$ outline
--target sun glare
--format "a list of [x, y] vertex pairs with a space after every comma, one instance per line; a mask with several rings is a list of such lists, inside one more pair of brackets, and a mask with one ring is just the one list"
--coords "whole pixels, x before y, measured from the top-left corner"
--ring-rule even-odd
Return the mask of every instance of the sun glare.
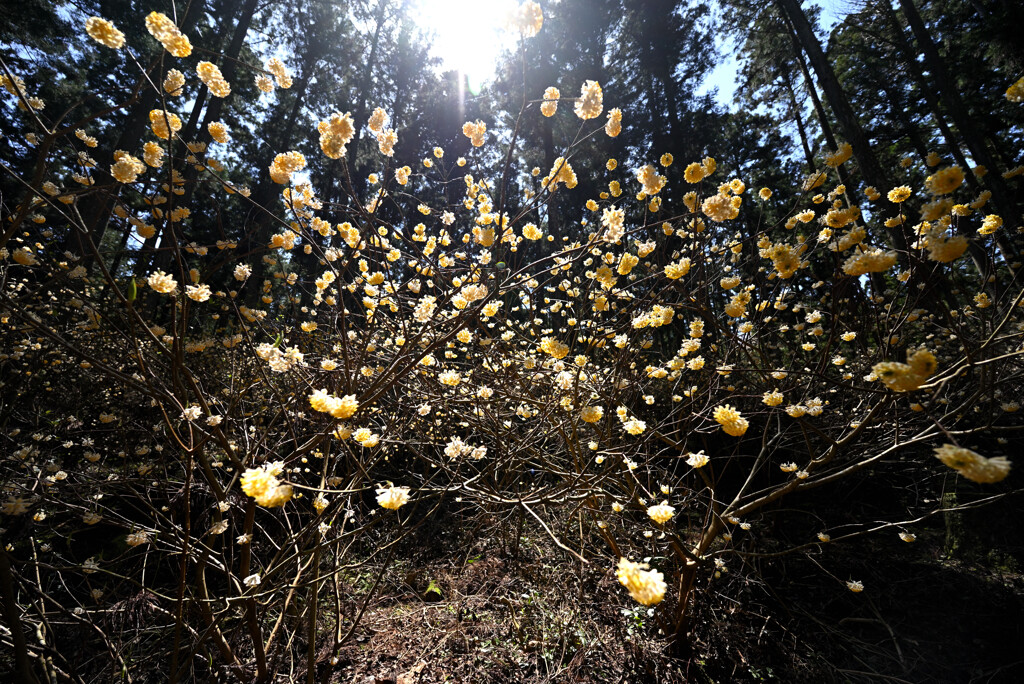
[[513, 45], [516, 37], [514, 33], [505, 29], [504, 20], [509, 9], [517, 5], [510, 0], [417, 0], [415, 15], [420, 26], [432, 35], [431, 52], [442, 60], [442, 68], [456, 70], [465, 75], [472, 91], [477, 91], [481, 85], [494, 77], [497, 61], [502, 51]]

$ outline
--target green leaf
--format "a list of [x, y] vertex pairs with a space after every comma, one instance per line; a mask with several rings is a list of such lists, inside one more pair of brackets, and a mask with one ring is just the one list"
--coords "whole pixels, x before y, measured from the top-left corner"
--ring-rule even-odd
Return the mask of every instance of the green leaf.
[[435, 593], [438, 597], [442, 596], [442, 592], [440, 587], [432, 578], [429, 582], [428, 587], [424, 593], [426, 594]]
[[137, 297], [137, 284], [135, 278], [133, 277], [130, 282], [128, 288], [128, 293], [127, 298], [129, 302], [134, 302]]

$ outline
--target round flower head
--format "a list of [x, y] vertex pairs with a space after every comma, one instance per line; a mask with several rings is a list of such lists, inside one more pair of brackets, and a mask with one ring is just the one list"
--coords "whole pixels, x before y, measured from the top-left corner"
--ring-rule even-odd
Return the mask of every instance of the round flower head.
[[954, 469], [966, 478], [979, 483], [993, 483], [1001, 481], [1008, 476], [1011, 465], [1005, 457], [986, 458], [968, 449], [948, 444], [935, 448], [935, 456], [946, 465]]
[[1005, 97], [1009, 102], [1016, 103], [1020, 103], [1024, 102], [1024, 76], [1022, 78], [1013, 83], [1005, 92]]
[[188, 38], [182, 34], [172, 20], [162, 13], [152, 11], [146, 18], [145, 22], [148, 32], [161, 43], [168, 52], [179, 58], [188, 57], [192, 51], [192, 47]]
[[575, 112], [578, 117], [584, 120], [588, 120], [598, 117], [603, 110], [603, 93], [601, 87], [597, 81], [589, 80], [583, 84], [580, 97], [578, 99], [575, 106]]
[[556, 113], [560, 92], [556, 87], [548, 87], [543, 94], [544, 101], [541, 106], [541, 112], [544, 117], [551, 117]]
[[98, 42], [112, 49], [119, 49], [124, 46], [125, 39], [124, 34], [120, 31], [110, 22], [99, 17], [90, 17], [85, 24], [86, 31], [89, 36]]
[[474, 147], [481, 147], [484, 143], [484, 136], [486, 133], [486, 124], [480, 119], [475, 122], [466, 122], [463, 126], [463, 134], [470, 139], [471, 143]]
[[608, 111], [608, 118], [605, 127], [606, 134], [610, 137], [616, 137], [621, 133], [622, 127], [622, 111], [618, 108], [614, 108]]
[[170, 69], [167, 73], [163, 82], [162, 86], [165, 92], [171, 96], [178, 96], [182, 94], [182, 90], [185, 83], [185, 77], [182, 72], [176, 69]]
[[667, 587], [662, 573], [655, 570], [650, 570], [648, 563], [634, 563], [623, 557], [621, 557], [616, 572], [617, 579], [629, 592], [632, 598], [643, 605], [650, 606], [656, 605], [663, 600]]
[[410, 489], [409, 487], [397, 487], [389, 484], [388, 488], [382, 486], [377, 488], [377, 501], [380, 506], [389, 510], [396, 510], [408, 502]]
[[943, 195], [951, 193], [961, 186], [964, 180], [964, 174], [962, 170], [959, 166], [953, 166], [942, 169], [927, 177], [925, 181], [926, 188], [932, 195]]
[[284, 185], [289, 183], [293, 173], [302, 169], [306, 166], [306, 161], [303, 155], [296, 151], [292, 151], [285, 153], [277, 154], [270, 168], [270, 175], [273, 182]]
[[115, 163], [111, 167], [111, 174], [118, 182], [128, 184], [135, 182], [138, 175], [144, 172], [146, 167], [140, 160], [120, 150], [114, 152]]
[[319, 122], [318, 129], [320, 136], [320, 146], [325, 155], [332, 159], [337, 159], [346, 155], [346, 146], [354, 135], [355, 131], [354, 121], [349, 113], [342, 114], [334, 113], [329, 119]]
[[667, 504], [667, 502], [662, 502], [664, 503], [652, 506], [647, 508], [647, 513], [650, 518], [659, 524], [663, 524], [671, 520], [675, 513], [675, 508]]
[[748, 421], [741, 417], [740, 413], [730, 405], [727, 404], [722, 406], [717, 407], [714, 412], [714, 418], [722, 427], [723, 431], [732, 436], [741, 436], [745, 433], [749, 426]]
[[211, 122], [208, 126], [208, 130], [211, 136], [216, 143], [226, 144], [230, 139], [227, 127], [221, 122]]
[[514, 7], [509, 10], [506, 17], [506, 23], [510, 28], [518, 30], [522, 33], [523, 37], [528, 38], [535, 36], [541, 29], [543, 24], [543, 13], [539, 4], [530, 0], [528, 0], [518, 7]]
[[283, 471], [284, 467], [282, 462], [273, 462], [254, 469], [247, 469], [240, 479], [241, 488], [246, 495], [254, 498], [258, 505], [269, 508], [282, 506], [289, 501], [292, 495], [292, 487], [279, 481], [278, 477]]
[[842, 143], [836, 152], [825, 157], [825, 164], [832, 168], [836, 168], [850, 159], [853, 153], [852, 146], [848, 143]]
[[181, 129], [182, 125], [181, 119], [175, 114], [154, 108], [149, 114], [150, 121], [153, 132], [157, 137], [165, 140], [170, 138], [170, 136], [177, 133]]
[[223, 98], [228, 96], [231, 91], [230, 86], [223, 77], [218, 67], [212, 63], [207, 61], [201, 61], [197, 66], [197, 73], [200, 79], [208, 88], [214, 96]]
[[162, 294], [173, 294], [177, 288], [177, 282], [170, 276], [162, 271], [156, 271], [149, 276], [147, 281], [151, 289]]
[[911, 195], [911, 188], [907, 186], [901, 186], [891, 189], [887, 196], [890, 202], [897, 203], [905, 202]]

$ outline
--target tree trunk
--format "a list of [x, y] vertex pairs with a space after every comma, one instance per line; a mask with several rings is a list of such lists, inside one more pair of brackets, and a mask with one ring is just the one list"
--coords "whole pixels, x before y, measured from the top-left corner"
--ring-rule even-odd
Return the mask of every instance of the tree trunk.
[[[997, 235], [997, 242], [1008, 262], [1017, 256], [1014, 246], [1004, 237], [1006, 230], [1012, 230], [1020, 220], [1020, 212], [1000, 174], [1000, 169], [994, 158], [971, 124], [966, 108], [925, 25], [912, 0], [898, 0], [925, 61], [925, 65], [936, 81], [943, 102], [975, 162], [985, 166], [990, 172], [983, 180], [992, 192], [994, 203], [1006, 222], [1006, 229]], [[782, 0], [787, 3], [796, 0]]]
[[[351, 152], [348, 156], [351, 161], [350, 168], [355, 172], [355, 163], [358, 157], [362, 141], [363, 125], [368, 116], [367, 111], [367, 97], [371, 90], [371, 84], [373, 80], [373, 70], [376, 65], [381, 34], [385, 21], [384, 15], [388, 3], [384, 0], [380, 0], [374, 17], [376, 24], [368, 55], [365, 62], [355, 89], [357, 100], [354, 113], [356, 132], [351, 145]], [[362, 196], [366, 186], [365, 174], [355, 173], [352, 180], [353, 186], [358, 196]]]
[[814, 157], [810, 145], [799, 104], [796, 98], [792, 83], [788, 73], [783, 73], [782, 78], [787, 92], [789, 96], [791, 109], [799, 134], [801, 142], [805, 155], [808, 167], [808, 172], [812, 174], [815, 170]]
[[801, 8], [799, 0], [775, 0], [789, 21], [803, 49], [806, 53], [820, 85], [823, 89], [843, 135], [851, 145], [863, 179], [869, 184], [884, 190], [890, 188], [891, 184], [871, 149], [869, 140], [858, 120], [834, 72], [825, 55], [810, 23]]
[[[116, 144], [110, 149], [104, 151], [98, 160], [97, 167], [101, 169], [108, 169], [113, 162], [113, 150], [134, 150], [139, 147], [142, 137], [148, 129], [148, 113], [158, 105], [158, 92], [144, 84], [139, 94], [138, 100], [126, 113]], [[91, 194], [87, 204], [83, 205], [80, 213], [88, 223], [85, 227], [89, 233], [89, 239], [98, 247], [102, 241], [116, 202], [113, 193]], [[200, 0], [196, 0], [190, 4], [180, 23], [180, 28], [187, 33], [192, 23], [201, 13], [204, 3]], [[82, 264], [90, 270], [93, 263], [92, 254], [87, 251], [82, 254]], [[151, 75], [139, 75], [144, 83]]]

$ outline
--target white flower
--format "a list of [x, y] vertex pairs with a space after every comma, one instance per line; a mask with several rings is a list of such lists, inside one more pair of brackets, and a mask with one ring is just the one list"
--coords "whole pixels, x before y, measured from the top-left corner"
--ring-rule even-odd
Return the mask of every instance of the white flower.
[[261, 581], [261, 577], [258, 573], [247, 576], [242, 582], [248, 587], [252, 588], [260, 585]]
[[149, 539], [147, 531], [138, 531], [127, 536], [126, 541], [127, 544], [132, 547], [147, 543]]
[[702, 449], [698, 453], [689, 453], [686, 461], [691, 467], [698, 468], [702, 467], [709, 462], [709, 457], [704, 454]]

